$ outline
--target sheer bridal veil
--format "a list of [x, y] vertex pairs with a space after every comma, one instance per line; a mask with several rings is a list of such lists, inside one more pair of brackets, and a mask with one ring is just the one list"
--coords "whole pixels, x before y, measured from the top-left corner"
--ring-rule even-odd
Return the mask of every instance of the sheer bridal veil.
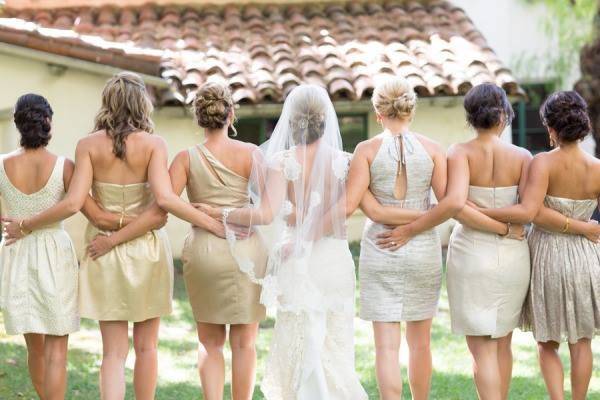
[[[256, 283], [262, 285], [261, 302], [268, 307], [276, 307], [281, 311], [293, 312], [339, 310], [353, 306], [347, 297], [326, 291], [319, 283], [311, 269], [311, 260], [314, 246], [324, 238], [346, 239], [345, 182], [349, 164], [349, 155], [342, 150], [342, 142], [335, 110], [324, 88], [313, 85], [301, 85], [291, 91], [284, 103], [282, 113], [271, 137], [255, 154], [249, 185], [252, 205], [243, 209], [225, 209], [223, 214], [227, 237], [233, 255], [242, 270]], [[234, 231], [245, 230], [260, 236], [268, 251], [269, 258], [266, 267], [257, 265], [244, 253]]]

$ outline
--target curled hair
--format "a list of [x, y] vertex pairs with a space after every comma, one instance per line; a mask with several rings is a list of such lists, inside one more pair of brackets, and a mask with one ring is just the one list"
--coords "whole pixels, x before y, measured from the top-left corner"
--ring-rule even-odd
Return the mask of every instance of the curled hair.
[[51, 137], [51, 122], [53, 114], [53, 110], [47, 100], [42, 96], [30, 93], [19, 97], [15, 106], [14, 113], [14, 122], [21, 136], [20, 141], [20, 145], [27, 149], [33, 149], [47, 146]]
[[203, 128], [208, 129], [220, 129], [227, 125], [230, 115], [234, 108], [234, 104], [229, 86], [220, 83], [210, 82], [202, 85], [197, 92], [193, 104], [194, 111], [198, 125]]
[[102, 92], [102, 105], [95, 118], [95, 131], [104, 130], [111, 138], [113, 142], [113, 153], [120, 159], [125, 159], [126, 153], [126, 139], [129, 134], [138, 131], [153, 132], [154, 125], [150, 117], [153, 110], [153, 106], [143, 81], [138, 74], [130, 72], [120, 72], [108, 80]]
[[416, 94], [407, 80], [401, 77], [394, 77], [383, 82], [374, 89], [372, 100], [373, 105], [377, 113], [385, 117], [395, 119], [412, 119], [416, 110], [417, 98]]
[[305, 91], [295, 100], [290, 117], [290, 126], [294, 143], [298, 145], [307, 145], [313, 143], [323, 136], [325, 129], [325, 114], [327, 107], [322, 98], [309, 91]]
[[496, 85], [491, 83], [483, 83], [470, 89], [466, 95], [463, 104], [466, 114], [466, 118], [469, 124], [476, 129], [489, 129], [497, 127], [506, 127], [511, 123], [514, 117], [514, 112], [510, 103], [504, 90]]
[[540, 109], [540, 116], [542, 121], [546, 127], [551, 128], [557, 133], [559, 142], [572, 142], [580, 140], [586, 137], [591, 130], [591, 124], [588, 112], [588, 107], [585, 101], [579, 94], [574, 91], [560, 91], [550, 95], [542, 105]]

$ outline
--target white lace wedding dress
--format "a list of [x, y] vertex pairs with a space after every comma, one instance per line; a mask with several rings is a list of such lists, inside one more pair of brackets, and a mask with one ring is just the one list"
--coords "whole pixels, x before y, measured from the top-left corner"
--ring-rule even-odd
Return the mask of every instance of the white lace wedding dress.
[[323, 238], [314, 244], [309, 262], [309, 272], [320, 286], [324, 294], [331, 292], [349, 301], [338, 312], [330, 311], [306, 311], [298, 312], [278, 311], [276, 322], [261, 389], [267, 400], [357, 400], [368, 399], [355, 372], [354, 345], [354, 296], [355, 280], [354, 263], [346, 240], [330, 238]]
[[[261, 301], [268, 309], [277, 309], [277, 318], [261, 388], [267, 400], [366, 400], [367, 396], [354, 369], [354, 308], [355, 268], [346, 237], [345, 186], [349, 157], [343, 150], [336, 114], [327, 93], [323, 88], [311, 85], [300, 85], [289, 94], [270, 140], [256, 153], [249, 185], [252, 195], [252, 204], [245, 208], [223, 210], [223, 217], [231, 250], [241, 269], [255, 282], [262, 286]], [[269, 253], [267, 269], [263, 271], [238, 249], [231, 224], [248, 227], [253, 234], [259, 234]]]

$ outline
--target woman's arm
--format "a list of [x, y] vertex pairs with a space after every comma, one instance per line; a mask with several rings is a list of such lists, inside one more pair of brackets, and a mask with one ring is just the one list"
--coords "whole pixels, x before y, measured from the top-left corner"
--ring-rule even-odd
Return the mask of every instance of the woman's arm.
[[494, 219], [504, 222], [509, 222], [515, 224], [526, 224], [531, 222], [535, 218], [543, 204], [544, 197], [547, 191], [549, 179], [548, 161], [543, 153], [535, 156], [528, 169], [526, 184], [522, 190], [520, 185], [521, 200], [518, 204], [507, 207], [492, 209], [486, 209], [480, 208], [479, 211]]
[[119, 245], [144, 235], [148, 232], [163, 227], [167, 221], [167, 213], [154, 202], [146, 210], [132, 220], [129, 224], [109, 235], [99, 234], [91, 241], [87, 248], [88, 253], [92, 259], [96, 259], [107, 253], [115, 247]]
[[447, 159], [439, 145], [431, 146], [433, 152], [432, 156], [434, 163], [431, 185], [437, 198], [441, 199], [438, 204], [429, 210], [422, 216], [410, 223], [380, 234], [378, 244], [380, 248], [395, 250], [407, 243], [414, 236], [438, 225], [460, 212], [465, 205], [468, 195], [469, 174], [464, 174], [465, 166], [468, 170], [468, 162], [463, 150], [458, 145], [451, 148]]
[[373, 221], [377, 223], [396, 226], [410, 223], [423, 215], [425, 211], [404, 208], [391, 206], [384, 206], [380, 204], [370, 190], [366, 190], [360, 203], [360, 207], [367, 216]]
[[192, 224], [208, 231], [220, 237], [225, 238], [224, 228], [222, 224], [183, 200], [173, 190], [168, 168], [167, 149], [165, 140], [158, 136], [154, 136], [155, 144], [151, 156], [148, 169], [148, 179], [157, 203], [159, 207]]
[[20, 239], [23, 235], [24, 231], [32, 231], [40, 228], [63, 220], [75, 214], [82, 208], [89, 193], [93, 179], [93, 171], [89, 151], [90, 145], [87, 137], [78, 142], [76, 150], [74, 173], [69, 185], [68, 192], [62, 200], [48, 209], [29, 218], [20, 221], [10, 218], [5, 218], [4, 221], [9, 222], [6, 226], [7, 239]]
[[471, 228], [500, 235], [507, 235], [509, 232], [509, 226], [505, 223], [497, 221], [487, 216], [481, 212], [466, 204], [463, 208], [454, 218], [462, 224]]

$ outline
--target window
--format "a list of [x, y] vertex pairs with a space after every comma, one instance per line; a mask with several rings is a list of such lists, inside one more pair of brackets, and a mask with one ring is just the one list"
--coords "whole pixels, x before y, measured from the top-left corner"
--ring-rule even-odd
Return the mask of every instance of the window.
[[549, 93], [547, 84], [532, 84], [530, 85], [522, 85], [528, 97], [512, 105], [516, 116], [512, 125], [512, 137], [513, 143], [529, 150], [534, 154], [540, 152], [546, 151], [551, 149], [547, 132], [539, 116], [539, 108]]
[[[277, 118], [260, 117], [240, 118], [236, 124], [236, 128], [238, 132], [237, 139], [259, 145], [269, 139], [277, 123]], [[353, 152], [357, 144], [368, 138], [367, 118], [367, 114], [343, 114], [338, 117], [344, 150], [349, 152]]]

